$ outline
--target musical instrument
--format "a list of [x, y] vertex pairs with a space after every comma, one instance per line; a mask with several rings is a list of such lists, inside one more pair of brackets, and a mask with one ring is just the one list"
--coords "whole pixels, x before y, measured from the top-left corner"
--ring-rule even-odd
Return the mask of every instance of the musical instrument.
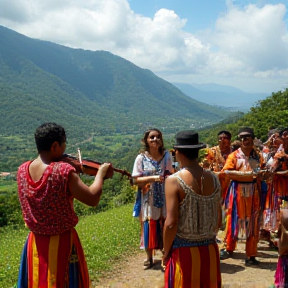
[[287, 176], [288, 174], [288, 170], [283, 170], [285, 171], [280, 171], [274, 172], [279, 175], [282, 175], [285, 176], [283, 175]]
[[[95, 176], [97, 173], [100, 167], [103, 163], [98, 162], [98, 161], [87, 159], [82, 159], [80, 149], [78, 149], [78, 158], [72, 155], [68, 154], [63, 154], [63, 156], [58, 160], [66, 162], [73, 166], [75, 168], [77, 173], [81, 174], [85, 174], [91, 176]], [[121, 176], [127, 176], [130, 181], [130, 184], [133, 185], [132, 182], [132, 178], [131, 173], [125, 170], [120, 169], [113, 167], [111, 163], [108, 169], [104, 178], [104, 179], [108, 179], [113, 177], [114, 172], [118, 172], [119, 173], [123, 175]]]
[[252, 182], [256, 174], [253, 173], [253, 171], [249, 171], [245, 172], [241, 171], [227, 170], [223, 172], [228, 176], [228, 178], [231, 180], [233, 180], [241, 182]]

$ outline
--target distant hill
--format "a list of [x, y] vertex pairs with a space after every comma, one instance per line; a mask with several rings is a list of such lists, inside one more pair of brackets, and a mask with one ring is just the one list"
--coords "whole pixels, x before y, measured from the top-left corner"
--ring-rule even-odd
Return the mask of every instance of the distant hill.
[[232, 110], [237, 111], [247, 112], [257, 101], [265, 99], [265, 98], [270, 95], [262, 93], [247, 93], [241, 90], [231, 86], [220, 85], [212, 83], [199, 84], [172, 83], [177, 87], [185, 94], [190, 97], [196, 100], [212, 105], [229, 108]]
[[87, 51], [80, 49], [73, 49], [49, 42], [29, 38], [4, 27], [0, 26], [0, 97], [1, 101], [0, 116], [1, 135], [22, 134], [31, 134], [38, 125], [46, 121], [54, 121], [64, 125], [73, 137], [72, 141], [94, 134], [104, 135], [118, 132], [123, 133], [139, 133], [149, 126], [156, 126], [164, 130], [173, 132], [182, 129], [192, 127], [201, 127], [218, 122], [229, 115], [228, 111], [202, 103], [190, 98], [170, 83], [158, 77], [149, 70], [140, 68], [128, 61], [120, 57], [104, 51]]
[[232, 136], [232, 140], [236, 140], [238, 132], [240, 127], [247, 126], [252, 127], [254, 130], [255, 136], [263, 141], [267, 141], [267, 136], [269, 129], [274, 128], [281, 128], [288, 127], [288, 88], [284, 91], [279, 91], [275, 93], [265, 99], [260, 101], [246, 113], [239, 113], [239, 115], [235, 117], [231, 117], [220, 123], [216, 124], [211, 127], [203, 129], [200, 133], [201, 133], [201, 139], [205, 142], [211, 145], [215, 145], [217, 141], [217, 133], [222, 130], [227, 130], [231, 132]]

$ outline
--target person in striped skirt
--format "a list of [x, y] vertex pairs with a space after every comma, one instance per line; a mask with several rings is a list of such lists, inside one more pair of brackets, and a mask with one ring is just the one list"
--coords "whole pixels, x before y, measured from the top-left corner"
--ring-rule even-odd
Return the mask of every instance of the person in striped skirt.
[[54, 123], [47, 122], [38, 127], [34, 135], [37, 148], [39, 155], [35, 160], [27, 161], [20, 166], [17, 173], [18, 193], [25, 225], [30, 229], [23, 249], [16, 288], [41, 288], [45, 287], [62, 288], [66, 287], [75, 288], [91, 288], [86, 259], [78, 235], [75, 229], [78, 219], [73, 207], [74, 198], [90, 206], [96, 206], [101, 198], [103, 181], [110, 164], [104, 163], [100, 167], [93, 183], [89, 186], [85, 185], [81, 180], [74, 167], [68, 163], [60, 161], [66, 148], [66, 135], [63, 127]]
[[185, 131], [181, 131], [176, 134], [176, 143], [174, 147], [176, 154], [176, 158], [180, 164], [181, 170], [168, 177], [165, 182], [165, 191], [167, 215], [164, 227], [164, 246], [163, 265], [165, 268], [165, 288], [221, 288], [221, 283], [220, 263], [219, 250], [216, 241], [216, 235], [218, 230], [221, 225], [221, 187], [218, 178], [213, 172], [204, 170], [199, 164], [198, 159], [198, 150], [207, 146], [198, 142], [198, 133], [188, 130]]

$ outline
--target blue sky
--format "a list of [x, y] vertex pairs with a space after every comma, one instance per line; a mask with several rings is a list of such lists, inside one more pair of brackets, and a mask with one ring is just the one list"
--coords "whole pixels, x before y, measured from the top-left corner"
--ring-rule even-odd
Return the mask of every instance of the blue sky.
[[226, 5], [225, 1], [217, 0], [177, 0], [145, 0], [145, 4], [140, 0], [129, 0], [130, 8], [135, 12], [143, 15], [149, 17], [153, 17], [159, 9], [164, 8], [175, 11], [176, 14], [181, 18], [187, 19], [187, 23], [185, 26], [185, 30], [191, 32], [195, 32], [206, 28], [213, 25], [215, 21], [222, 12], [226, 10]]
[[227, 1], [217, 0], [92, 0], [87, 1], [71, 0], [51, 0], [47, 1], [31, 0], [0, 0], [0, 24], [16, 31], [29, 37], [46, 40], [73, 48], [81, 48], [89, 50], [105, 50], [122, 57], [142, 68], [149, 69], [157, 75], [172, 83], [182, 83], [195, 84], [212, 83], [233, 86], [247, 92], [261, 92], [269, 94], [288, 88], [288, 0], [258, 0]]
[[[218, 0], [144, 0], [129, 0], [130, 8], [136, 13], [138, 13], [148, 17], [153, 17], [159, 9], [164, 8], [175, 11], [176, 14], [183, 18], [187, 19], [187, 23], [185, 26], [185, 30], [191, 32], [196, 32], [199, 30], [207, 29], [207, 27], [213, 26], [218, 17], [226, 11], [227, 7], [226, 3], [230, 3], [228, 1]], [[258, 7], [262, 7], [268, 4], [277, 4], [282, 3], [287, 5], [288, 1], [266, 0], [253, 1], [245, 0], [240, 1], [231, 1], [232, 5], [242, 8], [250, 4], [258, 5]], [[287, 20], [287, 13], [286, 18]]]

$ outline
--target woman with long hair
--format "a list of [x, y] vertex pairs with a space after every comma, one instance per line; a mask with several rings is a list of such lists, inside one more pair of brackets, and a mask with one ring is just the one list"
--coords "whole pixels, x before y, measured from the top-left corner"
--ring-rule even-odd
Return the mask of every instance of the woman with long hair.
[[160, 130], [153, 128], [145, 132], [142, 141], [144, 148], [136, 158], [133, 169], [132, 175], [134, 182], [138, 186], [141, 191], [141, 212], [139, 216], [141, 223], [141, 245], [145, 250], [148, 258], [144, 261], [144, 265], [151, 268], [153, 265], [153, 249], [163, 249], [163, 224], [166, 217], [166, 210], [164, 184], [165, 176], [172, 173], [172, 159], [169, 151], [165, 150], [162, 134]]

